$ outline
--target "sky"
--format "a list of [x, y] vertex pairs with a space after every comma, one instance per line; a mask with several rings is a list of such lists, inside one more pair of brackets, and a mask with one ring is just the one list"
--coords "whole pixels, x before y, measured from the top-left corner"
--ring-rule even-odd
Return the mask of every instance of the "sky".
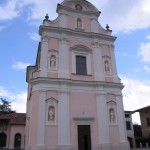
[[[93, 4], [102, 12], [99, 18], [99, 22], [104, 29], [107, 23], [113, 32], [113, 35], [117, 37], [115, 44], [115, 54], [118, 74], [124, 86], [123, 93], [124, 110], [132, 111], [150, 105], [150, 0], [114, 0], [116, 1], [108, 0], [88, 0]], [[39, 27], [48, 12], [49, 16], [49, 20], [53, 20], [57, 18], [56, 8], [57, 4], [62, 2], [62, 0], [0, 0], [0, 71], [0, 97], [4, 98], [11, 102], [12, 108], [18, 112], [26, 112], [27, 87], [26, 78], [26, 66], [35, 64], [38, 46], [40, 39], [38, 32]], [[137, 113], [133, 115], [133, 123], [140, 123], [139, 115]]]

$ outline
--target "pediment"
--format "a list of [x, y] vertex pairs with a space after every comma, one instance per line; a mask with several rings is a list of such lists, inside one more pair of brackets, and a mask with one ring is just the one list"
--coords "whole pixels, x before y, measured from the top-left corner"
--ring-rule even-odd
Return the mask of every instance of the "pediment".
[[58, 100], [52, 97], [47, 99], [46, 98], [46, 102], [53, 102], [58, 103]]

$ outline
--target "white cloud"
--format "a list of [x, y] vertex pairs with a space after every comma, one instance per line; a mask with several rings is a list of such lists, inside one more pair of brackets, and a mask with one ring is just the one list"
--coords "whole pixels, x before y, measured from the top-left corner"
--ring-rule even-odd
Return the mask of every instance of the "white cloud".
[[[126, 77], [121, 77], [122, 81], [122, 82], [124, 85], [125, 86], [122, 92], [123, 92], [123, 96], [124, 106], [125, 110], [133, 111], [135, 110], [149, 105], [150, 104], [149, 100], [150, 102], [150, 80], [148, 81], [141, 81]], [[134, 115], [133, 122], [135, 122], [139, 123], [139, 117], [136, 115]]]
[[11, 102], [11, 106], [12, 110], [15, 110], [16, 112], [25, 113], [26, 111], [26, 107], [27, 93], [26, 91], [22, 91], [15, 93], [13, 93], [5, 89], [4, 87], [0, 86], [0, 96], [1, 98], [5, 98], [7, 101]]
[[33, 33], [28, 33], [28, 34], [31, 40], [32, 39], [34, 41], [40, 41], [40, 37], [39, 34], [35, 33], [31, 32]]
[[13, 70], [14, 69], [21, 70], [27, 69], [25, 68], [31, 64], [29, 63], [24, 63], [20, 61], [16, 62], [12, 65]]
[[0, 97], [4, 97], [9, 95], [8, 91], [4, 88], [5, 87], [0, 86]]
[[10, 96], [11, 100], [12, 100], [11, 105], [12, 110], [16, 110], [14, 111], [19, 112], [25, 113], [26, 111], [26, 106], [27, 96], [27, 92], [25, 91], [18, 93], [15, 95]]
[[[110, 25], [110, 28], [118, 32], [119, 31], [126, 32], [130, 32], [137, 29], [142, 29], [150, 27], [150, 9], [147, 8], [150, 6], [150, 1], [148, 0], [135, 0], [129, 1], [131, 0], [121, 1], [122, 0], [110, 1], [110, 0], [103, 6], [99, 5], [99, 8], [102, 8], [102, 13], [101, 20], [106, 23], [104, 25], [107, 23]], [[95, 0], [95, 4], [97, 3]]]
[[[114, 1], [110, 0], [100, 0], [102, 1], [96, 0], [89, 0], [89, 2], [93, 3], [102, 13], [100, 19], [100, 21], [104, 27], [107, 23], [109, 24], [111, 29], [116, 32], [122, 31], [123, 32], [128, 32], [133, 31], [137, 29], [141, 29], [150, 27], [150, 1], [148, 0], [128, 0], [124, 1], [118, 0]], [[25, 18], [31, 21], [38, 21], [43, 19], [47, 12], [48, 13], [50, 17], [50, 19], [55, 19], [57, 15], [56, 12], [56, 8], [57, 4], [62, 2], [64, 0], [57, 0], [53, 1], [47, 0], [17, 0], [7, 0], [5, 4], [0, 6], [0, 20], [9, 20], [15, 18], [20, 14], [20, 16], [22, 11], [28, 10], [27, 12], [28, 18]]]
[[17, 8], [17, 0], [6, 0], [6, 2], [0, 5], [0, 20], [3, 21], [7, 20], [11, 20], [15, 18], [19, 15], [19, 10]]
[[128, 55], [129, 54], [122, 52], [118, 52], [120, 53], [116, 53], [116, 55], [121, 56], [127, 57]]
[[150, 62], [150, 42], [146, 42], [148, 43], [141, 43], [139, 49], [139, 53], [138, 53], [141, 58], [141, 61], [146, 62]]
[[146, 72], [150, 72], [150, 67], [149, 67], [145, 65], [144, 68], [144, 69]]
[[150, 40], [150, 33], [146, 38], [149, 40]]

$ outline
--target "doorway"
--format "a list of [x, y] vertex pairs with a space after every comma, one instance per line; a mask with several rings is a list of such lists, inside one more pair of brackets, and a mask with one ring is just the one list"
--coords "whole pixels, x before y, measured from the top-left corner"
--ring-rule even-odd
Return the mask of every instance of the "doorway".
[[7, 135], [4, 133], [0, 133], [0, 147], [6, 147]]
[[91, 150], [91, 132], [90, 125], [78, 125], [78, 150]]
[[20, 148], [21, 146], [21, 134], [17, 133], [15, 136], [14, 141], [14, 147], [16, 148]]

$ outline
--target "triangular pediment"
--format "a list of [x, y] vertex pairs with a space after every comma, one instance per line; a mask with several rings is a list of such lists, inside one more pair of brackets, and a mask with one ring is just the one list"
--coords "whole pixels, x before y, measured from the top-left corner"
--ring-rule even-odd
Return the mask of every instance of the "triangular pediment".
[[46, 102], [53, 102], [58, 103], [58, 100], [52, 97], [47, 99], [46, 98]]

